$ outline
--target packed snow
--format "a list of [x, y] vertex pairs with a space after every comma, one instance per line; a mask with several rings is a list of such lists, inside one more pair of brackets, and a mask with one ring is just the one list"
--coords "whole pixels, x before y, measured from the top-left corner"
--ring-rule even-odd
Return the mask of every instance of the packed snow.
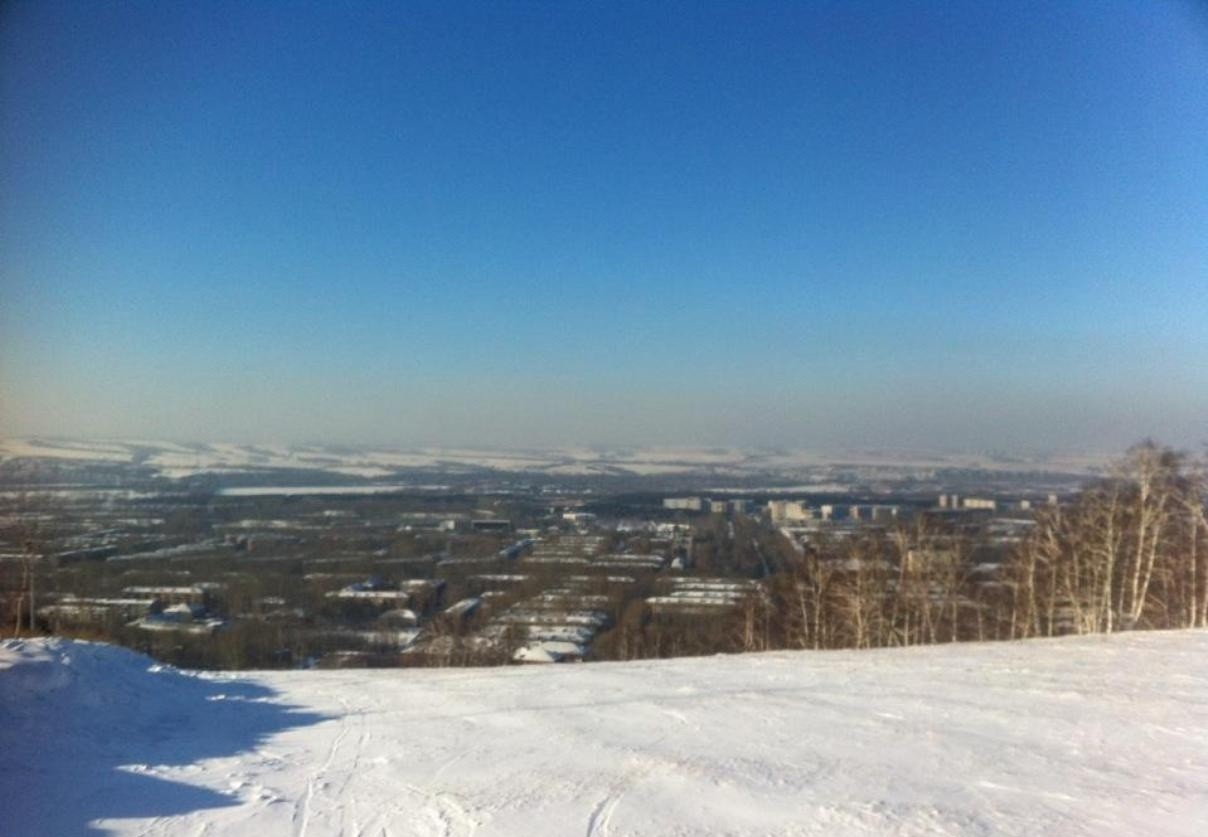
[[841, 834], [1202, 834], [1208, 813], [1208, 632], [1200, 631], [855, 652], [798, 652], [627, 663], [446, 670], [313, 671], [201, 674], [177, 671], [116, 647], [59, 640], [10, 640], [0, 643], [0, 834], [428, 835]]

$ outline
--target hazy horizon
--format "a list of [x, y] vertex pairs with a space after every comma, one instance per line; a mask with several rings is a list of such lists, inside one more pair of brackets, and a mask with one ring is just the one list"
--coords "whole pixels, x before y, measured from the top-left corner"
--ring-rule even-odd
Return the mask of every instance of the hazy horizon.
[[[278, 438], [239, 439], [32, 433], [0, 436], [0, 457], [32, 455], [29, 445], [48, 444], [46, 455], [53, 459], [56, 447], [103, 450], [107, 447], [172, 451], [176, 448], [215, 451], [228, 447], [247, 450], [329, 451], [333, 453], [433, 453], [549, 457], [581, 458], [590, 455], [625, 458], [659, 459], [683, 454], [685, 462], [710, 454], [735, 454], [753, 457], [791, 457], [826, 465], [844, 461], [892, 464], [898, 460], [916, 464], [934, 459], [969, 460], [1078, 461], [1106, 463], [1119, 458], [1132, 446], [1150, 441], [1165, 444], [1165, 440], [1143, 436], [1122, 447], [1100, 448], [1087, 445], [1062, 447], [1024, 446], [1013, 448], [996, 447], [849, 445], [820, 446], [648, 444], [570, 443], [541, 445], [417, 442], [410, 443], [334, 442], [321, 439], [286, 440]], [[1193, 456], [1208, 451], [1206, 444], [1171, 447]]]
[[674, 446], [837, 450], [1120, 451], [1144, 437], [1199, 451], [1208, 435], [1208, 11], [1194, 1], [1094, 3], [694, 4], [279, 4], [7, 3], [0, 22], [0, 436], [510, 448]]

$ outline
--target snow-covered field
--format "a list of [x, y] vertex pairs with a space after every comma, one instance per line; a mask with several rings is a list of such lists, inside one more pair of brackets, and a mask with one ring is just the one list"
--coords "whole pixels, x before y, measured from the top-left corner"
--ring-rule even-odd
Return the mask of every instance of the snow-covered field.
[[1177, 632], [864, 652], [782, 653], [638, 663], [495, 669], [348, 671], [194, 675], [162, 668], [119, 648], [56, 640], [0, 642], [0, 834], [69, 835], [76, 833], [266, 835], [979, 834], [1203, 834], [1208, 820], [1208, 632]]
[[[424, 448], [405, 450], [330, 448], [319, 446], [241, 445], [217, 442], [187, 445], [170, 442], [136, 441], [91, 441], [25, 438], [0, 439], [0, 459], [39, 459], [141, 464], [168, 478], [184, 478], [204, 474], [252, 473], [266, 469], [323, 471], [350, 477], [380, 479], [415, 470], [441, 472], [487, 471], [565, 476], [615, 475], [648, 476], [703, 474], [734, 477], [765, 475], [801, 476], [831, 466], [917, 471], [940, 469], [974, 469], [1005, 472], [1044, 471], [1071, 474], [1090, 474], [1103, 465], [1102, 456], [1051, 455], [1012, 459], [984, 455], [934, 452], [852, 451], [828, 452], [646, 447], [615, 449], [568, 447], [537, 450], [504, 451], [480, 449]], [[827, 491], [825, 482], [805, 490]]]

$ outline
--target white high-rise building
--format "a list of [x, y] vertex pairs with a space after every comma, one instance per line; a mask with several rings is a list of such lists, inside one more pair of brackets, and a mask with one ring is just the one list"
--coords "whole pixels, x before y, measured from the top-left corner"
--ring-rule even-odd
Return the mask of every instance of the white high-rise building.
[[703, 500], [699, 497], [681, 497], [679, 498], [665, 498], [662, 506], [666, 509], [700, 512], [703, 508]]

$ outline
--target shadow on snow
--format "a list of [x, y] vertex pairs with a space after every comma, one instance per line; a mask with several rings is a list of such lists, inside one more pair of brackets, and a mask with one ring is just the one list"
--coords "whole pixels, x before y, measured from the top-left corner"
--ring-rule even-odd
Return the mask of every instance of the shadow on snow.
[[94, 675], [64, 689], [60, 662], [37, 661], [0, 673], [0, 686], [21, 686], [19, 681], [56, 680], [49, 689], [0, 688], [0, 833], [75, 835], [106, 833], [96, 820], [169, 817], [243, 804], [235, 789], [217, 791], [158, 776], [151, 769], [184, 768], [206, 759], [234, 756], [253, 750], [273, 734], [327, 720], [326, 716], [275, 702], [275, 691], [255, 683], [145, 667], [130, 678], [125, 667], [114, 673], [113, 682]]

